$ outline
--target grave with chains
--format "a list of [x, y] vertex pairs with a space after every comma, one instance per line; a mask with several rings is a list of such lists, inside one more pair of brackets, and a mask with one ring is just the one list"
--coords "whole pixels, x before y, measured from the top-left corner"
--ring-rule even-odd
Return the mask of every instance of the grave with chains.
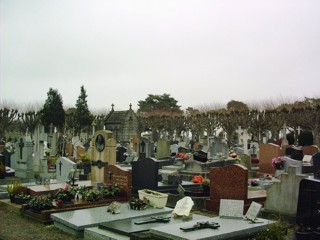
[[92, 165], [91, 171], [92, 173], [92, 181], [96, 183], [104, 183], [105, 181], [104, 170], [105, 166], [110, 165], [116, 165], [116, 140], [115, 140], [112, 132], [107, 130], [100, 130], [96, 132], [95, 133], [93, 137], [93, 146], [91, 155]]

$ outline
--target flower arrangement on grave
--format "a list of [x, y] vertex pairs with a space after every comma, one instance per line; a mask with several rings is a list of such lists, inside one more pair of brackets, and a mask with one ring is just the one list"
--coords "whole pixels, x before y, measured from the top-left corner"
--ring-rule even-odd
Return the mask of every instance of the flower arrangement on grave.
[[273, 168], [278, 169], [282, 169], [284, 165], [285, 161], [282, 157], [276, 157], [272, 159], [272, 163], [271, 163], [273, 167]]
[[64, 189], [62, 188], [58, 189], [57, 193], [56, 191], [55, 199], [59, 200], [59, 199], [65, 202], [72, 202], [70, 201], [74, 198], [73, 189], [74, 188], [70, 188], [67, 184]]
[[189, 156], [187, 154], [183, 153], [179, 153], [174, 157], [177, 158], [181, 158], [185, 160], [188, 160], [189, 158]]
[[210, 188], [210, 179], [206, 178], [203, 178], [202, 181], [201, 186], [204, 191], [208, 191]]
[[44, 210], [48, 210], [52, 208], [53, 207], [52, 200], [46, 196], [43, 196], [39, 195], [41, 196], [36, 196], [32, 198], [28, 201], [27, 205], [32, 209], [38, 211]]
[[101, 191], [95, 189], [91, 189], [85, 193], [84, 198], [87, 201], [92, 202], [100, 200], [102, 198], [102, 194]]
[[129, 203], [130, 209], [137, 210], [142, 210], [146, 209], [147, 205], [148, 207], [149, 201], [149, 200], [145, 198], [142, 199], [133, 197], [129, 199]]
[[19, 193], [19, 189], [21, 189], [22, 185], [21, 181], [19, 180], [14, 180], [12, 184], [7, 184], [7, 187], [6, 188], [9, 195], [10, 199], [12, 203], [14, 202], [14, 198], [15, 194], [18, 194]]
[[253, 186], [259, 186], [259, 181], [257, 179], [253, 179], [250, 181], [250, 185]]
[[59, 199], [57, 200], [56, 201], [56, 207], [58, 208], [62, 208], [64, 203], [63, 200]]
[[109, 184], [105, 186], [104, 185], [101, 189], [101, 191], [103, 198], [106, 198], [112, 196], [117, 196], [121, 191], [121, 189], [118, 184], [114, 183], [116, 184]]
[[200, 175], [196, 175], [198, 176], [194, 176], [192, 180], [193, 183], [197, 183], [202, 184], [203, 180], [203, 177]]

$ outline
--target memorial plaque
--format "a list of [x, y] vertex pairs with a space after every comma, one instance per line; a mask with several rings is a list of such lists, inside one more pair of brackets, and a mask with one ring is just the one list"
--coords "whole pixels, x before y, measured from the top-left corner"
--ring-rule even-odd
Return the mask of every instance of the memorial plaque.
[[250, 220], [254, 222], [256, 218], [259, 213], [262, 206], [262, 205], [256, 202], [252, 202], [245, 216], [248, 220]]
[[223, 218], [239, 218], [239, 219], [243, 218], [244, 205], [244, 201], [242, 200], [235, 200], [225, 199], [221, 199], [220, 202], [219, 216]]

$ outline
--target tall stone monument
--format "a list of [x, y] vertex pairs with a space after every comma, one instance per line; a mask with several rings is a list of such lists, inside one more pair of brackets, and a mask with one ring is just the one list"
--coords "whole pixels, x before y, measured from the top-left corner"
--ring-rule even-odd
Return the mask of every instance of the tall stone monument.
[[98, 183], [105, 183], [104, 168], [108, 165], [116, 165], [116, 141], [114, 137], [112, 132], [107, 130], [100, 130], [94, 133], [93, 140], [92, 139], [93, 144], [91, 153], [92, 167], [92, 181]]

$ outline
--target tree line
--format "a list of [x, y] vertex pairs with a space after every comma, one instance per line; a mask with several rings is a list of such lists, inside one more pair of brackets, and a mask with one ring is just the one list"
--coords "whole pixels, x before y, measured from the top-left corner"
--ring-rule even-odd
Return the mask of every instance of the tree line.
[[[147, 98], [138, 102], [138, 109], [136, 113], [138, 119], [139, 133], [148, 130], [153, 131], [154, 141], [162, 135], [166, 135], [170, 140], [180, 136], [186, 132], [190, 132], [194, 140], [197, 140], [205, 134], [209, 136], [213, 135], [216, 131], [221, 130], [225, 132], [229, 142], [235, 139], [238, 126], [248, 130], [252, 135], [253, 140], [261, 142], [263, 136], [271, 133], [274, 140], [279, 140], [279, 133], [285, 124], [288, 131], [297, 136], [300, 129], [313, 133], [314, 144], [319, 145], [320, 103], [320, 98], [306, 98], [301, 101], [296, 101], [292, 103], [283, 103], [276, 106], [270, 106], [264, 109], [260, 109], [257, 107], [248, 107], [245, 103], [234, 100], [229, 101], [225, 107], [219, 108], [202, 110], [189, 107], [184, 111], [182, 111], [176, 100], [168, 94], [158, 95], [149, 94]], [[37, 111], [29, 111], [21, 113], [16, 109], [12, 109], [4, 107], [0, 109], [0, 138], [3, 139], [11, 133], [23, 134], [28, 131], [32, 134], [39, 123], [43, 124], [46, 132], [52, 131], [53, 126], [62, 135], [70, 134], [77, 135], [83, 132], [90, 132], [94, 123], [96, 130], [102, 130], [109, 113], [95, 115], [90, 112], [87, 101], [87, 94], [83, 85], [80, 89], [80, 94], [74, 108], [64, 110], [62, 98], [57, 89], [50, 88], [47, 94], [47, 98], [41, 110]]]

